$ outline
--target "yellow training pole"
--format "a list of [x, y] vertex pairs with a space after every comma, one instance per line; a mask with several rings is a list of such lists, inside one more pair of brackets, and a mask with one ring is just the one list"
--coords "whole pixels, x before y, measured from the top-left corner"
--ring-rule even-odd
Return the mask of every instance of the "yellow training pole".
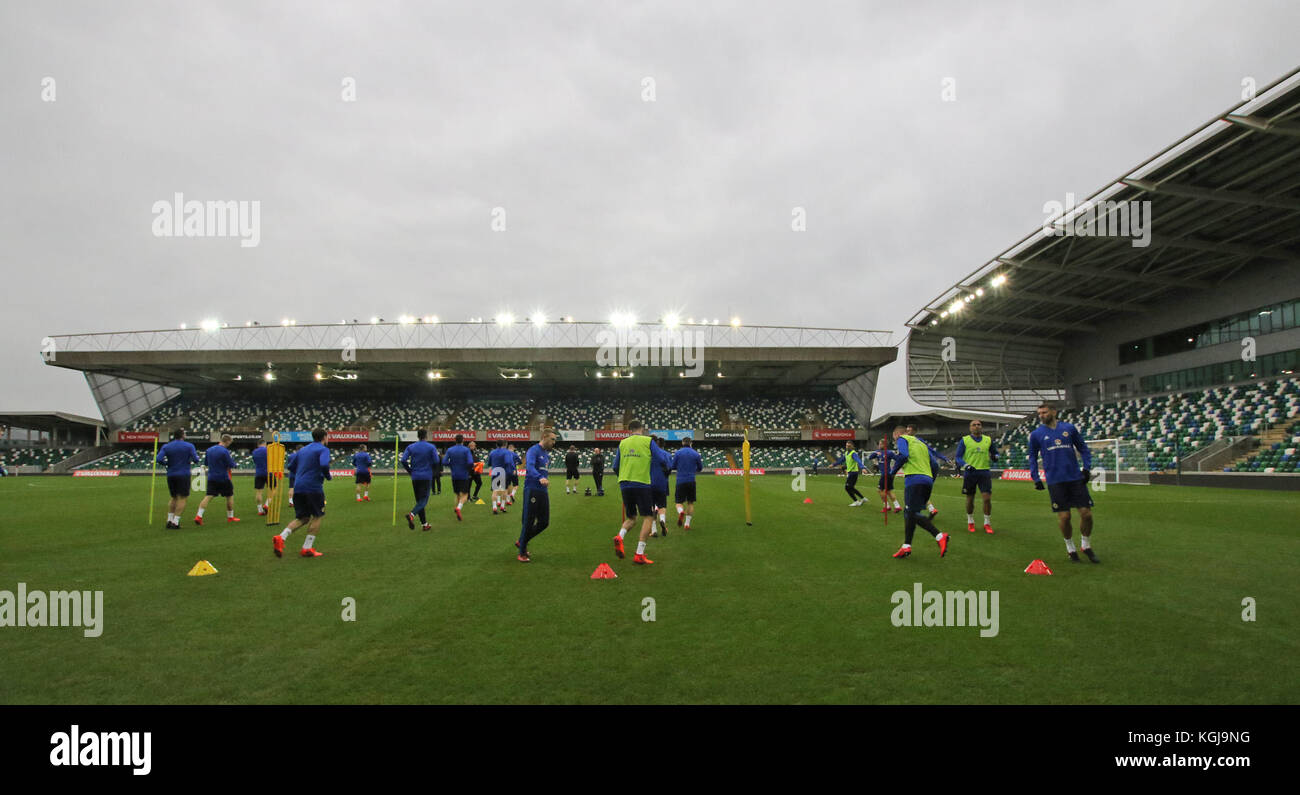
[[393, 472], [393, 500], [392, 525], [396, 527], [397, 507], [397, 472], [399, 452], [400, 436], [400, 430], [395, 434], [394, 447]]
[[747, 526], [752, 526], [751, 493], [751, 477], [750, 473], [751, 457], [751, 451], [747, 428], [746, 427], [742, 450], [743, 481], [744, 487], [744, 497], [746, 521]]
[[158, 449], [158, 436], [155, 435], [153, 450], [153, 455], [151, 460], [150, 497], [149, 502], [149, 517], [148, 521], [149, 525], [153, 525], [153, 515], [155, 492], [157, 447]]

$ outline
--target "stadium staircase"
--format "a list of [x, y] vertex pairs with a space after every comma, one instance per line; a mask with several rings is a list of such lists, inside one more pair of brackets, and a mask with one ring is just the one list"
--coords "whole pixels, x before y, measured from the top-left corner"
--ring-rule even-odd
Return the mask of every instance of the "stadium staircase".
[[110, 455], [114, 448], [110, 445], [102, 445], [85, 449], [80, 452], [51, 465], [48, 471], [52, 473], [65, 473], [80, 465], [85, 464]]

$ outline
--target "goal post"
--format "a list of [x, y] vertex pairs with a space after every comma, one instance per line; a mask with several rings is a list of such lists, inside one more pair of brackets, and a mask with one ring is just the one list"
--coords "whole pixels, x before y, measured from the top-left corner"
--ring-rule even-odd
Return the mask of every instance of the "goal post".
[[1095, 478], [1100, 474], [1105, 483], [1149, 484], [1150, 478], [1149, 453], [1146, 442], [1142, 440], [1120, 439], [1111, 438], [1084, 440], [1092, 455], [1092, 472]]

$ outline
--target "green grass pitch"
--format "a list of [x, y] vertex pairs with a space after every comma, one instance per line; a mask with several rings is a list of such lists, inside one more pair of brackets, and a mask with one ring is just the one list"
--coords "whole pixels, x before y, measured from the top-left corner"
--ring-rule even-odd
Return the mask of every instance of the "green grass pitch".
[[[103, 590], [103, 635], [88, 639], [76, 628], [0, 627], [0, 703], [1103, 703], [1296, 703], [1299, 653], [1297, 494], [1117, 485], [1097, 494], [1095, 543], [1102, 565], [1068, 563], [1046, 496], [1025, 483], [994, 483], [994, 536], [966, 533], [959, 481], [943, 478], [936, 487], [937, 523], [955, 536], [946, 559], [921, 530], [911, 559], [891, 559], [903, 536], [901, 515], [891, 513], [886, 527], [877, 505], [850, 509], [838, 476], [809, 477], [807, 493], [793, 492], [787, 475], [754, 477], [754, 527], [745, 527], [739, 477], [702, 477], [696, 530], [650, 541], [651, 568], [615, 559], [610, 541], [620, 521], [617, 488], [604, 498], [567, 495], [552, 485], [552, 526], [534, 542], [531, 565], [513, 558], [521, 506], [498, 518], [485, 506], [467, 506], [465, 522], [456, 522], [448, 493], [432, 498], [430, 533], [391, 526], [392, 479], [377, 477], [372, 503], [354, 504], [350, 477], [326, 485], [330, 502], [315, 561], [296, 557], [304, 531], [291, 536], [284, 560], [271, 555], [271, 531], [253, 511], [251, 477], [235, 480], [240, 525], [226, 525], [221, 500], [213, 500], [208, 527], [192, 525], [198, 496], [190, 498], [182, 531], [164, 531], [165, 482], [160, 476], [153, 525], [147, 525], [149, 479], [8, 478], [0, 480], [0, 590]], [[976, 627], [893, 627], [891, 595], [917, 582], [926, 589], [1000, 591], [999, 635], [982, 639]], [[620, 579], [593, 582], [588, 575], [601, 561], [611, 563]], [[1056, 573], [1048, 577], [1022, 573], [1032, 558], [1044, 558]], [[213, 577], [184, 576], [202, 558], [221, 571]], [[409, 481], [398, 479], [399, 515], [412, 503]], [[344, 597], [356, 599], [356, 621], [342, 621]], [[1256, 599], [1257, 621], [1241, 619], [1245, 597]], [[644, 597], [655, 599], [656, 621], [642, 621]]]

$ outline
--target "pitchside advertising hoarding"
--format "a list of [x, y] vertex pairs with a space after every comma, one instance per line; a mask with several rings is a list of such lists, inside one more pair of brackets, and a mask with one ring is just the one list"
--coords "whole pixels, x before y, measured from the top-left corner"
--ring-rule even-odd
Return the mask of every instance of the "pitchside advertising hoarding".
[[366, 442], [370, 441], [370, 431], [341, 430], [330, 430], [328, 433], [330, 442]]
[[761, 435], [764, 440], [781, 441], [798, 441], [802, 439], [802, 431], [796, 429], [794, 430], [782, 429], [780, 430], [765, 430], [761, 431]]
[[708, 440], [743, 441], [744, 431], [720, 430], [705, 430], [700, 432], [699, 439]]
[[246, 442], [261, 443], [264, 439], [264, 434], [260, 432], [247, 432], [225, 431], [221, 435], [230, 435], [234, 443]]
[[563, 429], [559, 431], [560, 440], [564, 441], [577, 442], [585, 440], [585, 431], [573, 429]]
[[[1030, 469], [1006, 469], [1001, 471], [1001, 479], [1010, 480], [1024, 480], [1022, 481], [1032, 480]], [[1040, 468], [1040, 480], [1044, 477]]]
[[159, 439], [159, 433], [155, 431], [117, 431], [117, 443], [151, 443]]
[[693, 431], [690, 429], [669, 429], [667, 430], [651, 430], [649, 434], [671, 441], [678, 441], [687, 438], [693, 438]]
[[854, 440], [857, 432], [853, 429], [844, 429], [823, 428], [812, 430], [812, 439], [817, 440]]
[[72, 470], [73, 477], [116, 477], [120, 475], [120, 470], [87, 469], [85, 470]]
[[[739, 468], [723, 468], [713, 470], [713, 474], [727, 476], [739, 476], [744, 474], [744, 470]], [[765, 475], [765, 469], [760, 469], [751, 467], [749, 471], [751, 475]]]
[[526, 429], [516, 429], [514, 430], [489, 430], [485, 433], [488, 441], [530, 441], [530, 432]]

